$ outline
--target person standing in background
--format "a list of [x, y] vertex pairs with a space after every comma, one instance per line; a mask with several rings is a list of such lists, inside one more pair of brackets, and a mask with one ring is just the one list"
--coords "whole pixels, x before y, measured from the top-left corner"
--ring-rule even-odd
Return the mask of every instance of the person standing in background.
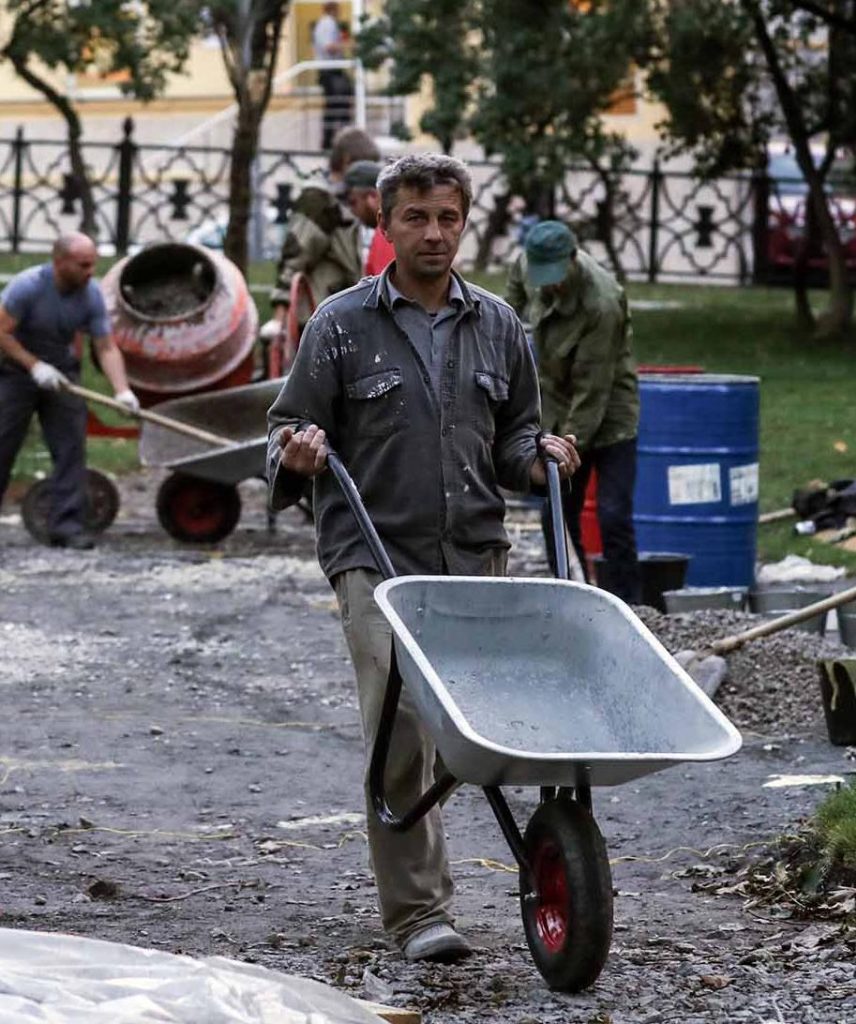
[[[318, 79], [324, 94], [324, 104], [322, 116], [322, 132], [321, 149], [328, 150], [331, 146], [336, 131], [351, 121], [351, 100], [353, 89], [349, 76], [343, 68], [328, 68], [319, 70]], [[314, 59], [318, 61], [340, 60], [346, 56], [346, 40], [339, 23], [339, 3], [328, 2], [323, 5], [322, 14], [313, 27], [312, 40]]]

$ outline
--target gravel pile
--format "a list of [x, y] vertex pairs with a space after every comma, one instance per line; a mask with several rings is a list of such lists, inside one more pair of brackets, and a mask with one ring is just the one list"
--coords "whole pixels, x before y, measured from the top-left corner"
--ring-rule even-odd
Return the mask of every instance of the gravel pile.
[[[727, 657], [728, 676], [716, 695], [716, 702], [739, 728], [774, 734], [791, 733], [813, 727], [823, 718], [816, 663], [820, 659], [852, 656], [854, 652], [837, 641], [795, 629], [791, 629], [752, 642]], [[726, 610], [709, 610], [667, 616], [645, 606], [635, 609], [642, 620], [672, 653], [689, 648], [700, 648], [713, 641], [760, 623], [760, 617]]]
[[[748, 643], [743, 649], [727, 656], [728, 676], [715, 696], [717, 703], [739, 729], [779, 735], [810, 730], [823, 722], [823, 709], [819, 690], [817, 661], [821, 659], [856, 656], [856, 652], [838, 642], [837, 636], [828, 639], [796, 628]], [[633, 609], [672, 654], [687, 649], [701, 649], [713, 641], [760, 624], [762, 617], [728, 610], [709, 610], [666, 615], [645, 605]], [[509, 562], [509, 574], [521, 576], [549, 576], [537, 514], [528, 510], [515, 509], [508, 524], [513, 546]]]

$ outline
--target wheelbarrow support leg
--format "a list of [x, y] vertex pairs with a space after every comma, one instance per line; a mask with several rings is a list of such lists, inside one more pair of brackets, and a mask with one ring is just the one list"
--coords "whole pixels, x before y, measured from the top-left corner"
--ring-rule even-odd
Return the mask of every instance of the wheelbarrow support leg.
[[390, 669], [377, 734], [372, 752], [369, 773], [369, 788], [375, 812], [380, 821], [390, 830], [398, 832], [406, 831], [438, 803], [457, 785], [457, 781], [448, 771], [444, 771], [438, 779], [424, 792], [413, 806], [399, 816], [389, 806], [385, 791], [385, 771], [395, 718], [401, 694], [402, 680], [397, 665], [394, 644], [391, 650]]
[[496, 786], [485, 786], [483, 791], [488, 801], [506, 840], [520, 868], [529, 875], [529, 867], [525, 844], [523, 838], [506, 800], [500, 788]]

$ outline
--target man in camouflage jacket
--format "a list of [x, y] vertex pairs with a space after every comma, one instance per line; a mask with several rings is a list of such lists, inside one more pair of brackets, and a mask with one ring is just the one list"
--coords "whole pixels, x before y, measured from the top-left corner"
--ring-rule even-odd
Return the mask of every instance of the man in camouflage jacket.
[[[312, 180], [303, 187], [290, 214], [277, 269], [277, 278], [271, 297], [274, 319], [284, 326], [291, 298], [292, 281], [299, 271], [306, 275], [316, 305], [328, 297], [357, 283], [363, 275], [363, 259], [359, 223], [341, 201], [338, 194], [347, 167], [356, 160], [380, 160], [380, 153], [372, 139], [359, 128], [345, 128], [334, 138], [327, 176]], [[290, 367], [296, 348], [286, 342], [285, 364]]]
[[631, 351], [632, 329], [625, 293], [612, 276], [579, 247], [571, 230], [558, 221], [542, 221], [528, 232], [524, 251], [510, 269], [506, 298], [521, 317], [527, 312], [532, 328], [541, 388], [543, 428], [550, 432], [575, 435], [582, 461], [565, 502], [565, 513], [572, 541], [585, 570], [586, 561], [581, 539], [580, 519], [588, 478], [593, 469], [598, 473], [597, 505], [605, 562], [599, 583], [630, 603], [639, 601], [639, 581], [633, 518], [633, 502], [639, 410], [638, 381]]

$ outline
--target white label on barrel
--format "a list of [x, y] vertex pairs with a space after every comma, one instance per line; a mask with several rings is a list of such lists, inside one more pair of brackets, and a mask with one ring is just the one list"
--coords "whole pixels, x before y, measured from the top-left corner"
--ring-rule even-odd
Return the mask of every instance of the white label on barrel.
[[731, 506], [735, 506], [757, 502], [759, 494], [759, 468], [758, 463], [752, 463], [747, 465], [731, 467], [729, 471], [730, 495]]
[[672, 466], [668, 467], [668, 481], [669, 501], [670, 505], [682, 505], [720, 502], [722, 497], [720, 465], [717, 463], [707, 464]]

